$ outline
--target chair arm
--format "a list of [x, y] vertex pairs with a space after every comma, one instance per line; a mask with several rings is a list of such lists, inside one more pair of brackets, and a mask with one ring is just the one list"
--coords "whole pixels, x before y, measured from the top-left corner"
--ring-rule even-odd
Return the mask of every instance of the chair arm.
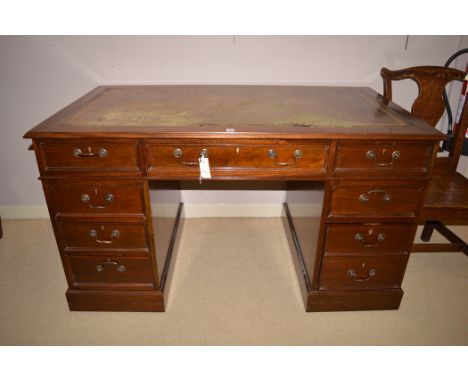
[[380, 72], [381, 77], [382, 75], [384, 88], [383, 89], [383, 95], [384, 101], [388, 102], [392, 100], [392, 80], [413, 79], [414, 81], [414, 74], [412, 68], [405, 69], [393, 71], [387, 68], [383, 67]]

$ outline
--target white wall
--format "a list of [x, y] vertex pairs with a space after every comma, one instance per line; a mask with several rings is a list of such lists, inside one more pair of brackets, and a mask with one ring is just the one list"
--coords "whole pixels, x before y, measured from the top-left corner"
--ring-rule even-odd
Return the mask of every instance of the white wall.
[[[276, 84], [369, 86], [380, 92], [382, 88], [379, 70], [383, 66], [393, 69], [416, 65], [442, 65], [453, 52], [468, 45], [468, 38], [464, 36], [411, 36], [405, 49], [406, 36], [162, 36], [0, 36], [0, 214], [7, 215], [13, 210], [5, 206], [45, 205], [33, 152], [26, 151], [29, 142], [22, 139], [23, 133], [47, 117], [97, 85], [130, 83], [141, 84]], [[283, 200], [283, 192], [238, 191], [234, 193], [221, 191], [184, 191], [184, 201], [188, 203], [226, 202], [243, 203], [248, 200], [258, 203], [277, 203]], [[396, 101], [407, 108], [416, 93], [415, 84], [398, 84], [395, 91]]]

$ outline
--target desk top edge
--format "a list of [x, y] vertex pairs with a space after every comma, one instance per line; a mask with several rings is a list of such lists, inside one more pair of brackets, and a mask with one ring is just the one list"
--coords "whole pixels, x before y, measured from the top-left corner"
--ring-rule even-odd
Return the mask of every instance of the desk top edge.
[[[333, 86], [267, 85], [112, 85], [97, 87], [51, 116], [26, 133], [23, 138], [148, 138], [260, 138], [309, 139], [395, 139], [439, 141], [443, 138], [443, 134], [416, 118], [395, 103], [383, 104], [381, 95], [367, 87]], [[190, 92], [196, 95], [198, 91], [226, 108], [231, 100], [242, 101], [246, 97], [256, 97], [255, 101], [264, 107], [256, 121], [242, 121], [244, 110], [232, 109], [232, 115], [240, 115], [241, 124], [233, 118], [221, 123], [200, 119], [195, 123], [186, 123], [156, 124], [147, 123], [134, 126], [118, 123], [118, 119], [111, 121], [114, 125], [94, 124], [92, 119], [86, 121], [86, 110], [92, 108], [94, 102], [104, 95], [120, 92], [118, 96], [126, 102], [131, 96], [153, 93], [160, 97], [159, 92], [169, 92], [183, 90]], [[311, 93], [311, 100], [320, 106], [329, 105], [329, 116], [339, 115], [341, 104], [333, 100], [351, 91], [362, 97], [348, 96], [344, 99], [348, 104], [343, 106], [344, 110], [341, 115], [348, 110], [367, 108], [365, 117], [369, 119], [373, 112], [388, 115], [387, 121], [379, 126], [374, 126], [368, 121], [360, 122], [359, 115], [355, 117], [357, 123], [353, 126], [351, 119], [346, 127], [335, 125], [333, 121], [315, 125], [313, 121], [309, 124], [289, 122], [287, 118], [283, 121], [270, 123], [268, 111], [275, 111], [278, 102], [289, 102], [298, 111], [315, 112], [304, 104]], [[192, 95], [190, 101], [196, 110], [196, 98]], [[361, 104], [353, 106], [353, 98], [359, 98]], [[273, 101], [264, 94], [274, 93]], [[247, 109], [253, 116], [256, 109]], [[80, 121], [79, 113], [85, 116]], [[265, 121], [261, 120], [261, 116], [266, 116]], [[181, 101], [187, 102], [187, 97]], [[170, 107], [177, 104], [173, 102]]]

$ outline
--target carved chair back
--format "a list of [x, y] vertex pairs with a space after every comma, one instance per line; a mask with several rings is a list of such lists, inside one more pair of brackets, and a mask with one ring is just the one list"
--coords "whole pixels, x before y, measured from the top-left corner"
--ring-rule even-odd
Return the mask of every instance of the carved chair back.
[[[443, 93], [447, 84], [452, 81], [463, 81], [467, 75], [465, 72], [452, 68], [433, 66], [418, 66], [395, 71], [392, 71], [386, 68], [381, 68], [381, 75], [383, 79], [384, 88], [383, 101], [388, 102], [392, 101], [392, 80], [412, 79], [418, 85], [419, 93], [412, 106], [411, 113], [416, 117], [423, 120], [434, 127], [443, 115], [445, 108], [443, 97]], [[468, 124], [468, 120], [467, 103], [468, 97], [466, 97], [458, 127], [454, 135], [448, 158], [437, 158], [435, 171], [447, 171], [451, 173], [455, 172], [463, 146], [465, 134]]]

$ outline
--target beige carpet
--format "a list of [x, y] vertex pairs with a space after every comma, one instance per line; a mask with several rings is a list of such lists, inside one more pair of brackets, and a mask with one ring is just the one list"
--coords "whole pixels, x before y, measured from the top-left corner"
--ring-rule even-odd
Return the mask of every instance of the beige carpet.
[[66, 283], [49, 220], [3, 220], [4, 236], [0, 241], [0, 345], [11, 345], [248, 345], [468, 345], [468, 258], [461, 253], [415, 254], [411, 256], [403, 286], [405, 293], [400, 309], [396, 311], [305, 313], [281, 220], [277, 218], [209, 218], [203, 219], [188, 219], [184, 225], [168, 307], [167, 313], [69, 312], [65, 298]]

